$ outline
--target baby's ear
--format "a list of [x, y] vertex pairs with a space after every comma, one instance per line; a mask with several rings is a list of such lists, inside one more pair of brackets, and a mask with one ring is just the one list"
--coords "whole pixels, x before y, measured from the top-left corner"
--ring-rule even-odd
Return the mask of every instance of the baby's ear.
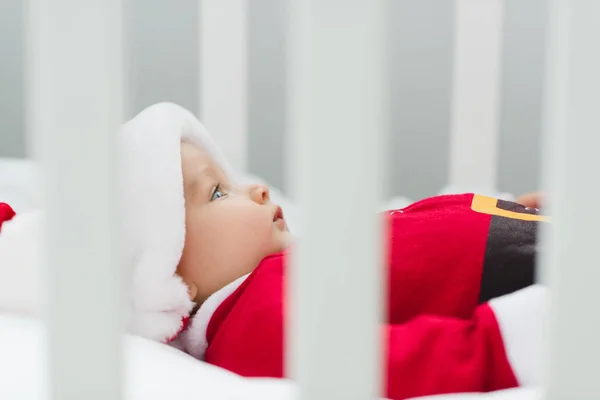
[[187, 286], [189, 299], [194, 302], [196, 301], [196, 298], [198, 294], [198, 289], [197, 285], [193, 282], [187, 279], [180, 269], [181, 268], [181, 264], [180, 263], [177, 267], [176, 272], [175, 274], [180, 278], [183, 283]]
[[188, 287], [188, 292], [190, 300], [195, 301], [196, 298], [198, 294], [198, 289], [195, 283], [191, 282], [191, 283], [186, 282], [186, 283]]

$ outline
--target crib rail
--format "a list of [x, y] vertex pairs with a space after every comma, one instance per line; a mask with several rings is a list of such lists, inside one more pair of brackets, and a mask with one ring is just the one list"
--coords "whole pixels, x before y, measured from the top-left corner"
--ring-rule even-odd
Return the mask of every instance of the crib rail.
[[115, 244], [117, 216], [115, 192], [115, 133], [123, 119], [123, 6], [125, 2], [118, 0], [87, 2], [72, 0], [29, 0], [27, 25], [30, 54], [28, 121], [33, 153], [42, 163], [41, 173], [44, 180], [45, 234], [43, 280], [46, 284], [44, 315], [49, 328], [48, 343], [49, 398], [58, 400], [75, 399], [120, 399], [122, 394], [121, 337], [122, 327], [121, 276], [122, 270]]
[[236, 170], [243, 172], [247, 170], [248, 107], [247, 102], [248, 74], [247, 37], [249, 0], [220, 0], [218, 1], [199, 1], [198, 31], [199, 35], [199, 101], [200, 105], [199, 116], [210, 132], [218, 132], [216, 139], [225, 156]]
[[498, 154], [499, 110], [501, 83], [501, 70], [502, 38], [505, 0], [456, 0], [454, 14], [453, 84], [452, 89], [449, 160], [449, 187], [457, 191], [466, 190], [475, 190], [485, 193], [496, 193]]
[[597, 41], [600, 36], [600, 3], [581, 0], [552, 0], [550, 4], [549, 31], [546, 86], [545, 129], [546, 142], [545, 181], [551, 192], [549, 207], [554, 222], [545, 234], [547, 242], [542, 279], [549, 285], [551, 293], [551, 311], [548, 328], [549, 336], [546, 369], [546, 393], [548, 399], [596, 399], [600, 390], [597, 361], [600, 357], [600, 343], [597, 336], [600, 331], [600, 315], [598, 311], [598, 291], [595, 284], [600, 277], [600, 269], [596, 268], [597, 227], [600, 222], [600, 215], [595, 211], [600, 188], [597, 184], [597, 149], [600, 144], [600, 118], [597, 111], [600, 100], [600, 48]]
[[377, 398], [380, 394], [380, 338], [378, 326], [382, 316], [382, 268], [372, 267], [380, 264], [379, 245], [382, 236], [376, 215], [383, 188], [383, 141], [387, 126], [386, 65], [386, 0], [296, 0], [291, 3], [290, 22], [290, 130], [292, 136], [290, 157], [294, 195], [301, 206], [302, 230], [289, 284], [291, 294], [290, 317], [288, 321], [288, 375], [299, 382], [301, 399], [360, 399]]

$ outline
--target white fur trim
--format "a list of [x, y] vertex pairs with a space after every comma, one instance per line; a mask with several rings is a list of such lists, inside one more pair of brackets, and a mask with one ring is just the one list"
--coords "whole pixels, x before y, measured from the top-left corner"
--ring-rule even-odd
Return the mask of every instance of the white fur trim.
[[174, 346], [179, 348], [198, 359], [202, 360], [208, 345], [206, 334], [211, 319], [214, 313], [217, 309], [230, 295], [234, 293], [250, 274], [246, 274], [222, 288], [210, 296], [202, 305], [192, 319], [190, 325], [181, 335], [177, 342]]
[[187, 287], [175, 272], [182, 254], [185, 238], [185, 210], [180, 146], [182, 141], [187, 141], [204, 148], [234, 183], [239, 177], [229, 165], [206, 129], [189, 111], [170, 103], [159, 103], [144, 110], [124, 126], [119, 135], [121, 155], [120, 173], [123, 210], [122, 219], [123, 223], [125, 264], [130, 270], [130, 305], [128, 322], [130, 332], [153, 340], [164, 341], [176, 334], [181, 327], [182, 318], [187, 317], [194, 306], [188, 295]]
[[489, 303], [495, 314], [502, 336], [508, 359], [520, 385], [529, 386], [541, 384], [542, 360], [544, 345], [544, 331], [548, 307], [547, 288], [537, 285], [532, 286], [492, 300]]
[[42, 217], [41, 212], [28, 212], [22, 214], [18, 214], [10, 220], [3, 223], [0, 235], [0, 311], [6, 311], [23, 315], [40, 316], [41, 312], [40, 296], [41, 292], [40, 275], [41, 270], [40, 243], [40, 235], [42, 224]]

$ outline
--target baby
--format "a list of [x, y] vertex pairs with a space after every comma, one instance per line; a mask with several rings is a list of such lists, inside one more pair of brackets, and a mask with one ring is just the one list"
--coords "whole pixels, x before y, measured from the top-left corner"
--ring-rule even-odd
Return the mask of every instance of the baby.
[[[200, 359], [245, 376], [284, 377], [284, 345], [286, 250], [292, 242], [281, 208], [272, 202], [267, 185], [248, 182], [231, 168], [208, 133], [191, 113], [173, 104], [157, 104], [145, 110], [125, 125], [120, 137], [126, 161], [120, 170], [125, 211], [123, 218], [125, 260], [130, 269], [129, 330], [133, 333], [172, 345]], [[535, 209], [474, 194], [463, 194], [428, 198], [406, 208], [385, 212], [387, 231], [387, 317], [382, 328], [385, 351], [385, 397], [392, 399], [456, 392], [481, 392], [539, 383], [544, 288], [534, 284], [537, 227], [545, 218]]]
[[[452, 392], [487, 391], [537, 383], [543, 297], [543, 289], [534, 284], [537, 227], [545, 219], [537, 210], [513, 203], [471, 194], [462, 194], [425, 199], [401, 210], [392, 210], [385, 213], [387, 224], [387, 316], [384, 330], [386, 386], [384, 395], [392, 399]], [[170, 329], [157, 338], [156, 331], [137, 325], [138, 333], [168, 342], [195, 357], [245, 376], [285, 377], [284, 365], [286, 249], [292, 241], [281, 208], [271, 201], [268, 187], [261, 184], [245, 184], [226, 162], [200, 123], [186, 111], [171, 105], [157, 105], [140, 114], [123, 135], [140, 133], [138, 150], [152, 152], [152, 161], [143, 170], [159, 165], [173, 169], [172, 180], [181, 182], [178, 195], [184, 201], [177, 215], [184, 219], [186, 225], [176, 232], [182, 242], [176, 246], [178, 252], [171, 261], [172, 280], [180, 279], [187, 297], [180, 307], [166, 302], [159, 307], [161, 316], [175, 313], [178, 318], [169, 320]], [[146, 173], [149, 185], [144, 192], [168, 191], [171, 184]], [[140, 270], [147, 275], [150, 267], [141, 265]], [[160, 287], [152, 293], [165, 292]], [[169, 285], [166, 279], [157, 282]]]

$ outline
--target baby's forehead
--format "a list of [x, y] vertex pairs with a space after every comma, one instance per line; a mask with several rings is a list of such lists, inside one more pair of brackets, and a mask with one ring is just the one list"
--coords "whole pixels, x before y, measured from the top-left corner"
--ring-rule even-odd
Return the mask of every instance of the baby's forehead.
[[209, 153], [199, 146], [182, 141], [181, 147], [182, 169], [184, 183], [186, 191], [192, 193], [200, 189], [205, 182], [213, 183], [216, 179], [220, 181], [226, 179], [225, 174], [209, 154]]
[[182, 142], [181, 147], [182, 167], [185, 172], [192, 172], [196, 173], [207, 172], [218, 172], [221, 170], [208, 152], [201, 147], [186, 142]]

